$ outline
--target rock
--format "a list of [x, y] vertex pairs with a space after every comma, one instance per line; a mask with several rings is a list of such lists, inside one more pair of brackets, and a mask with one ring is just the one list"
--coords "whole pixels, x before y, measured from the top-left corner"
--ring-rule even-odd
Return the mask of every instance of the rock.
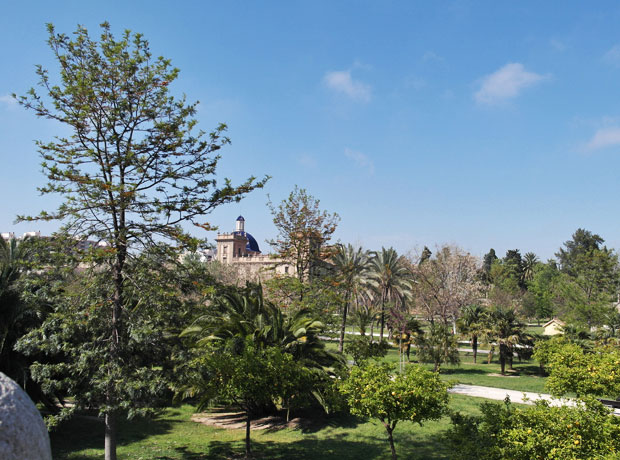
[[32, 401], [19, 385], [4, 374], [0, 372], [0, 460], [52, 460], [50, 443], [47, 429], [39, 412]]

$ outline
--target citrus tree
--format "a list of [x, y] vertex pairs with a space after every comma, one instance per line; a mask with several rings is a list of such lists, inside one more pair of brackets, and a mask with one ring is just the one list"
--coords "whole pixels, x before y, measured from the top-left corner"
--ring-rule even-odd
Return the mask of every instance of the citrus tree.
[[421, 425], [423, 421], [439, 419], [445, 412], [448, 402], [448, 384], [440, 380], [438, 374], [427, 371], [419, 367], [413, 366], [408, 367], [405, 373], [395, 374], [395, 367], [386, 363], [378, 364], [372, 363], [362, 367], [354, 367], [351, 371], [349, 378], [344, 381], [341, 386], [341, 392], [346, 398], [352, 414], [364, 417], [378, 418], [385, 427], [390, 445], [393, 460], [397, 459], [393, 435], [394, 430], [398, 422], [408, 420]]

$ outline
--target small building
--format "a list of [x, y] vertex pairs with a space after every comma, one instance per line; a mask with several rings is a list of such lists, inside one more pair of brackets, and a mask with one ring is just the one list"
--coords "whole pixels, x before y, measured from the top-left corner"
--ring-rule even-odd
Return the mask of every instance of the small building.
[[563, 330], [565, 323], [557, 318], [554, 318], [549, 321], [543, 325], [543, 335], [548, 336], [552, 336], [556, 335], [563, 334]]

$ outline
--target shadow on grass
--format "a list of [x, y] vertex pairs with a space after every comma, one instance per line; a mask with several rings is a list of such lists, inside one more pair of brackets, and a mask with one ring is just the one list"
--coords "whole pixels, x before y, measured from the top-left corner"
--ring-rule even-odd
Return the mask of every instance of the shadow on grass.
[[[54, 458], [62, 458], [73, 452], [90, 449], [102, 449], [104, 442], [104, 425], [103, 420], [92, 416], [82, 416], [78, 415], [63, 423], [49, 434]], [[118, 421], [118, 446], [136, 442], [153, 436], [170, 432], [177, 421], [167, 419], [174, 415], [175, 411], [169, 411], [165, 417], [143, 418], [135, 418], [131, 420], [122, 419]]]
[[[252, 441], [252, 458], [264, 460], [313, 460], [319, 458], [323, 460], [349, 460], [386, 458], [389, 454], [389, 445], [387, 439], [380, 439], [373, 437], [366, 439], [356, 436], [354, 440], [349, 440], [346, 433], [324, 439], [307, 438], [303, 440], [286, 443], [270, 441], [262, 442]], [[239, 459], [244, 458], [244, 447], [242, 442], [230, 442], [212, 441], [209, 445], [209, 453], [202, 453], [192, 452], [186, 448], [179, 448], [175, 449], [178, 455], [174, 457], [158, 457], [158, 460], [197, 460], [216, 460]], [[414, 452], [410, 452], [412, 446], [408, 446], [407, 451], [400, 452], [401, 458], [414, 459], [429, 459], [442, 457], [433, 457], [433, 450], [421, 444], [414, 447]]]

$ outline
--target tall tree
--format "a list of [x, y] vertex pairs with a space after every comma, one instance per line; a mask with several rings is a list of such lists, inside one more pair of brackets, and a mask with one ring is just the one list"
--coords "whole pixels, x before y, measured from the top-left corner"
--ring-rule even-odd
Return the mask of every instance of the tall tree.
[[329, 240], [336, 229], [340, 219], [337, 213], [332, 214], [320, 209], [320, 201], [296, 185], [287, 198], [276, 206], [269, 200], [268, 205], [273, 217], [273, 221], [278, 231], [278, 237], [268, 242], [281, 258], [294, 262], [298, 279], [303, 282], [308, 278], [312, 277], [313, 271], [319, 262], [328, 256], [322, 249]]
[[483, 257], [482, 270], [481, 268], [482, 277], [485, 282], [490, 282], [490, 276], [491, 268], [493, 264], [498, 258], [494, 249], [492, 247], [487, 254]]
[[587, 254], [601, 249], [601, 244], [605, 242], [602, 237], [587, 230], [580, 228], [574, 232], [571, 240], [564, 242], [564, 248], [560, 248], [558, 252], [555, 254], [558, 259], [561, 271], [567, 273], [574, 275], [583, 256]]
[[482, 293], [482, 284], [478, 278], [479, 266], [478, 259], [457, 247], [445, 246], [438, 249], [434, 257], [417, 267], [412, 267], [416, 282], [415, 286], [417, 303], [424, 311], [427, 317], [431, 321], [438, 319], [447, 325], [459, 317], [461, 309], [477, 301]]
[[556, 255], [559, 259], [562, 275], [557, 284], [557, 291], [561, 310], [565, 317], [570, 320], [588, 327], [599, 326], [603, 324], [603, 317], [610, 304], [617, 300], [618, 286], [620, 282], [620, 276], [617, 253], [605, 246], [601, 246], [604, 241], [600, 236], [579, 228], [574, 234], [572, 240], [567, 241]]
[[172, 96], [169, 89], [179, 72], [166, 58], [154, 58], [144, 37], [127, 31], [117, 40], [108, 24], [103, 23], [99, 41], [92, 39], [85, 27], [78, 27], [73, 39], [48, 25], [48, 43], [59, 65], [59, 83], [54, 83], [46, 68], [36, 67], [43, 95], [32, 89], [18, 100], [25, 108], [33, 110], [37, 116], [53, 120], [65, 126], [71, 135], [48, 142], [37, 142], [48, 184], [39, 191], [63, 195], [64, 201], [55, 212], [44, 211], [34, 217], [21, 217], [25, 220], [62, 220], [67, 231], [95, 241], [104, 241], [107, 245], [101, 267], [107, 269], [113, 286], [101, 305], [109, 314], [106, 356], [102, 366], [110, 368], [103, 384], [96, 386], [107, 395], [99, 410], [105, 418], [105, 460], [116, 460], [116, 417], [123, 412], [128, 402], [121, 399], [123, 382], [118, 378], [123, 366], [122, 357], [130, 332], [125, 291], [128, 280], [128, 260], [137, 248], [155, 246], [161, 239], [181, 244], [196, 243], [180, 226], [184, 221], [209, 228], [201, 218], [221, 204], [239, 200], [247, 193], [265, 183], [252, 177], [239, 186], [233, 186], [228, 179], [219, 187], [215, 177], [219, 156], [216, 152], [230, 140], [224, 135], [227, 126], [222, 124], [208, 135], [194, 130], [196, 105]]
[[381, 304], [380, 323], [380, 340], [383, 340], [386, 306], [388, 302], [401, 301], [410, 293], [412, 280], [409, 270], [393, 248], [382, 248], [371, 260], [371, 271], [369, 277], [370, 284], [374, 286], [378, 293]]
[[357, 289], [361, 287], [368, 273], [370, 265], [370, 259], [367, 252], [360, 247], [356, 249], [350, 244], [346, 246], [342, 245], [337, 245], [337, 250], [331, 260], [336, 272], [336, 279], [340, 288], [344, 291], [343, 300], [342, 319], [339, 343], [339, 352], [343, 351], [344, 338], [348, 311], [352, 299], [355, 295]]
[[523, 274], [523, 279], [526, 284], [532, 281], [534, 274], [535, 268], [537, 263], [539, 263], [538, 257], [532, 252], [527, 252], [524, 256], [522, 260]]

